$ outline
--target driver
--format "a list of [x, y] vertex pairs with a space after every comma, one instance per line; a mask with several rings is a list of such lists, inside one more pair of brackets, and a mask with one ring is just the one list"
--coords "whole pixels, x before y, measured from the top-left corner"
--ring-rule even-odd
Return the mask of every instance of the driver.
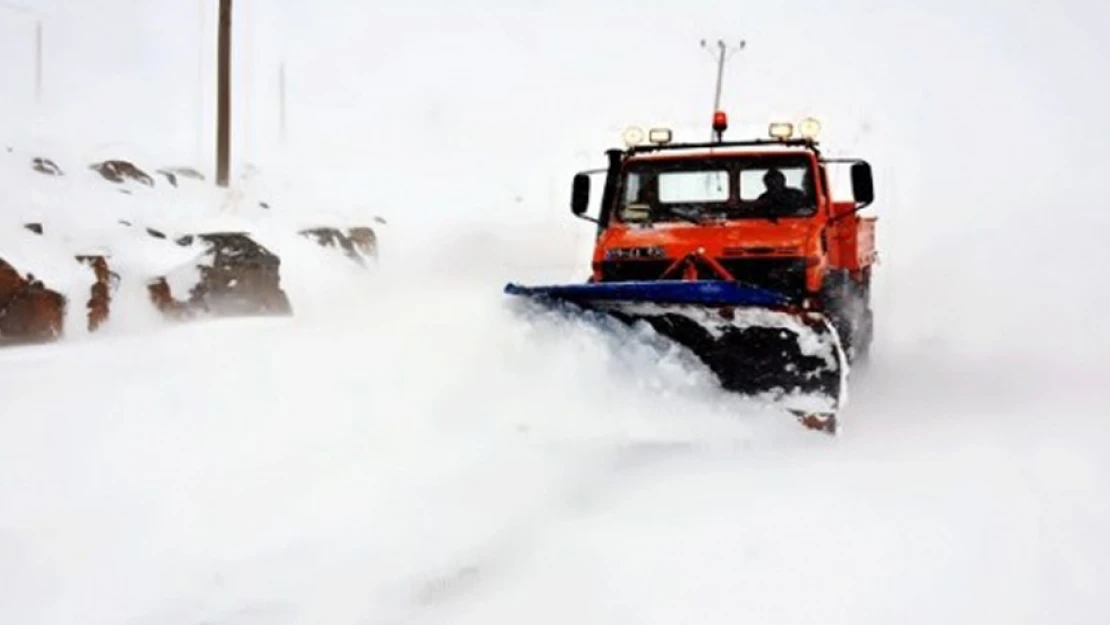
[[773, 168], [767, 171], [763, 178], [766, 191], [760, 195], [757, 201], [763, 208], [768, 209], [777, 216], [784, 216], [797, 212], [806, 206], [806, 195], [804, 191], [787, 186], [785, 176], [780, 170]]

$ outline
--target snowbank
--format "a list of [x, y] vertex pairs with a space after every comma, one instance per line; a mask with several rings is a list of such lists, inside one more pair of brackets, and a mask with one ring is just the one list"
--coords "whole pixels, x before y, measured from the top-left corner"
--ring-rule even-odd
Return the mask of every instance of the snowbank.
[[[377, 255], [377, 219], [371, 223], [323, 223], [319, 214], [289, 207], [288, 198], [269, 197], [254, 171], [227, 191], [207, 182], [201, 173], [189, 168], [152, 166], [120, 159], [89, 163], [59, 159], [9, 148], [0, 155], [0, 206], [6, 207], [0, 229], [0, 257], [29, 281], [34, 280], [65, 298], [64, 325], [56, 333], [77, 336], [102, 324], [84, 322], [85, 309], [94, 307], [92, 287], [99, 281], [91, 265], [101, 263], [99, 307], [107, 309], [107, 326], [151, 321], [150, 306], [179, 317], [184, 310], [229, 311], [216, 304], [237, 297], [236, 312], [290, 312], [280, 275], [286, 255], [294, 262], [321, 263], [321, 247], [335, 248], [326, 254], [346, 256], [343, 268], [371, 265]], [[0, 302], [9, 319], [17, 313], [5, 307], [14, 294]]]

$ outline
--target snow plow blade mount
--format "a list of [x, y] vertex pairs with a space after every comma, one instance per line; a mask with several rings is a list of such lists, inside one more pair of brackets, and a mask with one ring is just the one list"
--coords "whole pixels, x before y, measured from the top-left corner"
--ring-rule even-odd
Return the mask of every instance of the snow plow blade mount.
[[724, 389], [773, 402], [803, 418], [834, 421], [841, 402], [847, 363], [836, 332], [823, 314], [790, 308], [787, 298], [775, 292], [730, 281], [702, 280], [595, 283], [530, 287], [509, 283], [504, 292], [550, 305], [568, 304], [582, 309], [606, 313], [630, 325], [640, 320], [649, 323], [658, 333], [690, 349], [718, 377]]

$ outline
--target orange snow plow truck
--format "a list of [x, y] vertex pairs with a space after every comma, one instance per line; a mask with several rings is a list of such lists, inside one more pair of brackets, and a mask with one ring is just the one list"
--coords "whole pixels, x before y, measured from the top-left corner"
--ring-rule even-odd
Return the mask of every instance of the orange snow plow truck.
[[[713, 118], [713, 140], [706, 143], [673, 143], [670, 129], [630, 129], [625, 134], [626, 148], [608, 150], [608, 168], [578, 173], [573, 180], [571, 207], [575, 216], [595, 222], [598, 229], [590, 279], [582, 284], [527, 286], [509, 283], [504, 291], [546, 305], [604, 313], [631, 324], [645, 321], [665, 336], [689, 348], [719, 378], [722, 387], [787, 409], [808, 427], [834, 433], [844, 400], [849, 367], [865, 359], [872, 341], [871, 274], [876, 261], [875, 218], [858, 214], [874, 201], [871, 167], [865, 160], [824, 158], [815, 140], [821, 125], [813, 119], [769, 125], [769, 138], [727, 142], [722, 138], [729, 121], [722, 111]], [[597, 217], [588, 216], [591, 174], [606, 174]], [[851, 197], [834, 201], [830, 180], [832, 173], [849, 173]]]

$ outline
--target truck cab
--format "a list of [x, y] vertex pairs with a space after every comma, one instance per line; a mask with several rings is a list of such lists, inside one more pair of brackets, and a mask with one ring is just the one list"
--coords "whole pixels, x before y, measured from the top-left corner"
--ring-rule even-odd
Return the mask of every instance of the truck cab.
[[[860, 218], [859, 212], [875, 200], [870, 164], [860, 159], [829, 159], [822, 155], [815, 138], [820, 125], [813, 119], [802, 120], [800, 137], [795, 137], [793, 123], [770, 124], [769, 138], [730, 142], [722, 140], [728, 121], [722, 112], [714, 115], [714, 142], [673, 144], [670, 130], [656, 128], [645, 134], [635, 128], [625, 133], [626, 149], [608, 150], [608, 168], [576, 174], [572, 186], [572, 213], [597, 224], [597, 239], [592, 260], [591, 282], [616, 282], [673, 280], [727, 280], [765, 289], [785, 298], [795, 307], [826, 313], [836, 327], [850, 360], [867, 352], [871, 339], [870, 276], [877, 258], [875, 250], [875, 217]], [[850, 175], [851, 200], [834, 200], [829, 170], [846, 166]], [[598, 217], [586, 216], [590, 192], [590, 173], [606, 173]]]

